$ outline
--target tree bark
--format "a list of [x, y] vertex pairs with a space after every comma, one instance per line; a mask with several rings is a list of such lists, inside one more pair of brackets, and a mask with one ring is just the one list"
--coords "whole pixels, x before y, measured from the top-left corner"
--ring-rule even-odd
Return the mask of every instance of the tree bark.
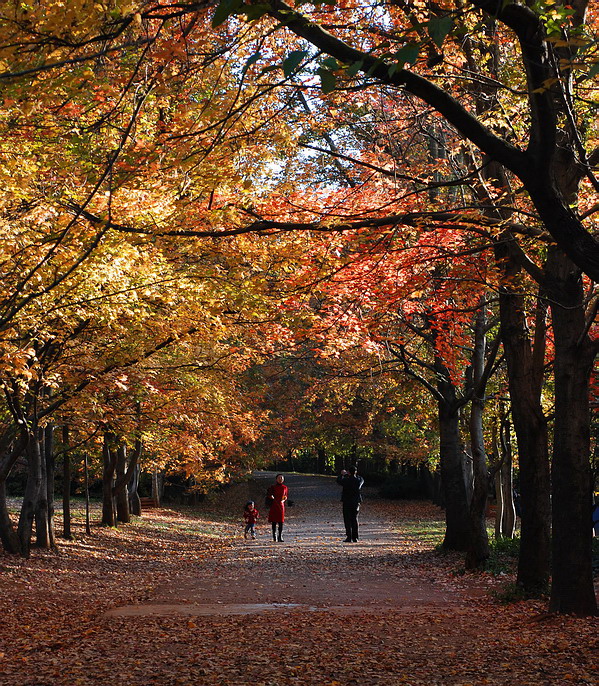
[[141, 509], [141, 502], [138, 491], [141, 468], [137, 463], [133, 468], [128, 487], [129, 503], [130, 512], [132, 515], [139, 516], [142, 514]]
[[117, 521], [124, 523], [130, 522], [129, 498], [127, 491], [127, 451], [125, 443], [121, 443], [117, 449], [117, 454], [115, 470], [116, 476], [116, 481], [114, 489], [114, 494], [116, 505], [116, 509]]
[[502, 528], [503, 520], [504, 498], [501, 469], [497, 469], [494, 475], [494, 486], [496, 499], [495, 520], [494, 528], [495, 532], [495, 540], [500, 540], [503, 536], [503, 532]]
[[27, 431], [23, 430], [17, 438], [14, 431], [8, 430], [2, 437], [0, 443], [5, 451], [4, 455], [0, 461], [0, 539], [5, 551], [12, 554], [21, 554], [21, 545], [19, 537], [8, 511], [6, 496], [6, 480], [14, 465], [21, 455], [25, 452], [30, 436]]
[[103, 449], [102, 453], [103, 459], [102, 492], [103, 497], [102, 506], [102, 517], [101, 524], [107, 526], [116, 526], [117, 523], [113, 496], [113, 484], [115, 472], [116, 460], [116, 456], [115, 451], [111, 448], [111, 444], [114, 440], [114, 433], [106, 432], [104, 436]]
[[514, 499], [513, 472], [513, 456], [511, 448], [510, 435], [510, 424], [507, 417], [502, 417], [500, 426], [501, 438], [501, 448], [503, 457], [500, 469], [503, 507], [502, 506], [501, 536], [513, 539], [515, 535], [516, 519], [516, 513]]
[[70, 496], [71, 482], [71, 465], [69, 445], [69, 427], [65, 424], [62, 429], [63, 466], [62, 475], [62, 482], [63, 522], [63, 537], [66, 539], [72, 539], [71, 520], [71, 500]]
[[11, 518], [8, 511], [6, 496], [6, 482], [0, 479], [0, 538], [4, 550], [9, 553], [18, 555], [21, 551], [20, 542]]
[[489, 476], [484, 441], [483, 418], [486, 384], [483, 380], [485, 361], [486, 338], [485, 331], [486, 308], [482, 303], [476, 318], [474, 352], [472, 358], [472, 371], [474, 392], [471, 404], [470, 423], [471, 450], [473, 462], [474, 485], [470, 507], [470, 515], [471, 531], [465, 563], [466, 569], [477, 569], [484, 565], [489, 556], [489, 544], [486, 523], [486, 518], [489, 482]]
[[438, 407], [440, 446], [440, 471], [446, 517], [446, 530], [442, 547], [448, 550], [467, 551], [470, 533], [469, 508], [469, 497], [464, 459], [464, 452], [459, 433], [459, 412], [460, 404], [457, 400], [455, 388], [450, 380], [448, 372], [438, 359], [435, 365], [438, 371], [437, 384], [440, 395]]
[[85, 501], [85, 513], [86, 533], [91, 535], [90, 516], [90, 507], [89, 484], [89, 471], [88, 464], [89, 460], [87, 451], [84, 455], [84, 479]]
[[161, 497], [161, 481], [159, 473], [157, 468], [154, 468], [152, 475], [152, 497], [157, 507], [160, 505]]
[[40, 490], [42, 481], [42, 458], [38, 436], [37, 425], [32, 432], [26, 449], [28, 470], [26, 486], [17, 529], [20, 546], [21, 555], [26, 558], [30, 557], [31, 542], [34, 520], [40, 494]]
[[495, 250], [498, 266], [503, 271], [499, 294], [500, 314], [500, 330], [507, 368], [513, 423], [517, 441], [520, 473], [521, 519], [521, 542], [518, 566], [517, 581], [527, 592], [534, 594], [546, 591], [549, 583], [550, 561], [550, 491], [547, 425], [541, 403], [541, 395], [543, 372], [543, 356], [538, 349], [534, 351], [529, 337], [525, 305], [519, 276], [520, 268], [506, 251], [506, 242], [496, 244]]
[[48, 495], [48, 481], [45, 433], [45, 429], [38, 429], [37, 440], [39, 443], [41, 480], [35, 514], [36, 546], [42, 548], [50, 548], [50, 539], [48, 515], [49, 510]]
[[54, 428], [51, 424], [40, 430], [40, 446], [42, 473], [42, 481], [36, 517], [36, 546], [44, 548], [51, 548], [55, 546], [54, 497], [55, 493], [54, 486], [54, 471], [55, 467], [54, 444]]
[[592, 563], [591, 496], [589, 382], [596, 349], [588, 337], [583, 307], [584, 295], [580, 271], [558, 248], [551, 248], [546, 267], [553, 284], [551, 309], [555, 346], [554, 376], [555, 380], [555, 421], [552, 472], [553, 537], [552, 542], [552, 580], [550, 611], [590, 617], [597, 614], [597, 604], [593, 586]]

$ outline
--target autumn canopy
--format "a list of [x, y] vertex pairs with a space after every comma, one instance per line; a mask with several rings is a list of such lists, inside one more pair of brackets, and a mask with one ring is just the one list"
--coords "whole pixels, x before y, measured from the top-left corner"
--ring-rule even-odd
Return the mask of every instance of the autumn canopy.
[[[488, 556], [487, 501], [492, 495], [504, 510], [497, 535], [513, 536], [513, 474], [523, 507], [518, 582], [530, 592], [551, 587], [550, 610], [594, 615], [590, 510], [597, 476], [597, 321], [599, 273], [598, 7], [586, 1], [388, 0], [161, 2], [129, 0], [7, 1], [0, 5], [0, 424], [0, 536], [5, 550], [28, 556], [34, 534], [40, 546], [54, 545], [54, 472], [60, 466], [66, 485], [84, 478], [70, 472], [87, 466], [103, 483], [105, 525], [128, 520], [131, 506], [136, 512], [140, 474], [177, 477], [187, 492], [201, 491], [283, 458], [323, 472], [357, 459], [363, 472], [385, 477], [408, 468], [426, 472], [446, 517], [445, 548], [464, 551], [468, 568], [481, 567]], [[18, 476], [25, 494], [18, 522], [7, 506], [7, 490]]]

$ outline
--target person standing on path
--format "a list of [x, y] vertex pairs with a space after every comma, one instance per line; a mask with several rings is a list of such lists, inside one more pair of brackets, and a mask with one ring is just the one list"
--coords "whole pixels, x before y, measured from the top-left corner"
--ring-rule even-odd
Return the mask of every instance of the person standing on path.
[[[284, 482], [284, 476], [281, 474], [277, 474], [275, 483], [268, 488], [267, 495], [267, 501], [271, 501], [268, 517], [268, 521], [272, 523], [272, 529], [273, 541], [283, 542], [282, 533], [283, 533], [285, 514], [285, 503], [288, 497], [288, 489]], [[277, 527], [278, 529], [278, 537], [277, 534]]]
[[342, 486], [342, 493], [341, 498], [343, 510], [343, 516], [346, 533], [346, 537], [345, 542], [358, 542], [358, 519], [360, 504], [362, 500], [361, 491], [364, 481], [362, 477], [357, 474], [357, 467], [353, 465], [348, 471], [342, 470], [336, 481]]

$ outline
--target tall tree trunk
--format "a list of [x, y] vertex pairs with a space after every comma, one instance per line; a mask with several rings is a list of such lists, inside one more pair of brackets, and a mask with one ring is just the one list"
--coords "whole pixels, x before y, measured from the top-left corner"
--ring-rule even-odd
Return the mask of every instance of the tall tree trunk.
[[486, 384], [484, 377], [486, 340], [485, 332], [486, 318], [486, 308], [482, 303], [476, 318], [474, 351], [472, 358], [472, 370], [474, 393], [471, 403], [470, 424], [471, 449], [473, 462], [474, 482], [470, 511], [471, 533], [465, 563], [466, 569], [476, 569], [482, 566], [489, 556], [489, 544], [486, 523], [486, 516], [488, 496], [489, 478], [486, 453], [484, 444], [483, 415]]
[[489, 543], [486, 522], [486, 518], [488, 498], [489, 478], [484, 445], [483, 422], [483, 411], [484, 399], [475, 397], [472, 402], [471, 413], [471, 437], [474, 474], [474, 485], [470, 509], [471, 533], [465, 563], [466, 569], [475, 569], [482, 566], [489, 556]]
[[45, 434], [45, 429], [39, 428], [37, 436], [37, 441], [39, 442], [40, 462], [41, 480], [38, 499], [35, 513], [36, 535], [36, 546], [42, 548], [50, 548], [49, 515], [48, 490], [48, 479]]
[[580, 271], [558, 248], [551, 248], [546, 267], [553, 284], [551, 309], [555, 344], [555, 421], [552, 469], [553, 538], [552, 555], [552, 581], [550, 610], [584, 616], [597, 614], [597, 604], [593, 586], [592, 562], [591, 495], [589, 381], [596, 350], [587, 334], [584, 307], [584, 294]]
[[70, 495], [71, 485], [71, 466], [69, 442], [69, 427], [65, 424], [62, 428], [62, 453], [63, 459], [62, 482], [63, 523], [63, 537], [66, 539], [72, 539], [71, 520], [71, 499]]
[[152, 497], [157, 507], [160, 505], [161, 497], [161, 489], [160, 476], [156, 467], [155, 467], [152, 474]]
[[503, 536], [503, 531], [502, 527], [503, 523], [504, 497], [504, 491], [502, 481], [501, 469], [497, 469], [494, 475], [494, 487], [496, 499], [495, 520], [494, 526], [495, 534], [495, 540], [500, 540]]
[[494, 530], [495, 540], [500, 540], [503, 536], [504, 507], [505, 499], [505, 492], [503, 482], [502, 472], [505, 456], [501, 447], [499, 434], [500, 430], [500, 419], [496, 418], [492, 425], [492, 434], [491, 439], [493, 460], [493, 464], [491, 474], [494, 484], [495, 497], [496, 501]]
[[122, 523], [126, 523], [130, 522], [129, 500], [127, 490], [127, 481], [126, 477], [127, 471], [127, 451], [125, 443], [122, 443], [118, 446], [115, 472], [116, 474], [116, 483], [114, 489], [114, 494], [116, 505], [117, 520]]
[[446, 529], [443, 544], [443, 548], [448, 550], [467, 551], [470, 532], [469, 511], [469, 499], [467, 489], [463, 447], [460, 440], [459, 429], [459, 413], [458, 404], [446, 395], [456, 394], [450, 382], [440, 380], [439, 384], [443, 386], [444, 399], [438, 402], [440, 446], [440, 470], [446, 518]]
[[48, 544], [51, 548], [55, 547], [55, 509], [54, 505], [55, 495], [55, 467], [54, 436], [55, 428], [52, 424], [45, 427], [43, 434], [44, 436], [44, 450], [46, 469], [47, 508], [48, 508], [47, 524], [48, 538]]
[[20, 543], [21, 555], [27, 558], [30, 556], [31, 541], [32, 537], [34, 519], [37, 508], [42, 480], [42, 460], [37, 425], [31, 432], [31, 436], [26, 449], [28, 470], [27, 479], [17, 530]]
[[12, 554], [21, 554], [21, 545], [19, 537], [8, 511], [8, 507], [6, 497], [6, 481], [14, 465], [19, 458], [25, 452], [30, 436], [27, 431], [22, 430], [19, 436], [15, 438], [15, 433], [9, 430], [5, 434], [0, 442], [5, 453], [0, 460], [0, 539], [5, 551]]
[[327, 457], [325, 448], [319, 446], [316, 451], [317, 458], [316, 459], [316, 474], [323, 474], [327, 473]]
[[141, 469], [138, 463], [133, 468], [128, 487], [129, 500], [130, 514], [138, 516], [142, 515], [141, 508], [141, 502], [138, 491]]
[[503, 507], [502, 510], [501, 533], [503, 537], [513, 539], [515, 535], [516, 517], [514, 498], [513, 471], [513, 457], [510, 438], [510, 423], [508, 418], [502, 416], [500, 425], [501, 447], [503, 457], [500, 469]]
[[6, 484], [5, 480], [0, 480], [0, 538], [4, 550], [9, 553], [14, 554], [19, 554], [21, 550], [20, 542], [11, 518], [8, 511], [6, 496]]
[[[499, 294], [500, 312], [500, 329], [506, 362], [514, 428], [517, 442], [520, 473], [521, 519], [521, 540], [517, 578], [517, 583], [530, 593], [544, 592], [548, 588], [550, 565], [550, 488], [547, 425], [541, 403], [543, 356], [540, 349], [534, 350], [529, 337], [525, 303], [520, 290], [519, 267], [509, 254], [506, 246], [510, 236], [504, 236], [505, 240], [497, 244], [495, 249], [498, 265], [502, 271], [502, 281]], [[539, 317], [537, 327], [541, 324]]]
[[84, 454], [84, 479], [85, 501], [85, 511], [86, 533], [91, 535], [90, 516], [90, 506], [89, 483], [89, 471], [88, 464], [89, 460], [87, 451]]
[[103, 449], [102, 453], [103, 459], [102, 492], [103, 497], [102, 508], [102, 517], [101, 524], [107, 526], [116, 526], [117, 523], [113, 495], [113, 483], [115, 474], [116, 458], [115, 452], [111, 446], [114, 440], [114, 435], [110, 432], [106, 432], [104, 436]]

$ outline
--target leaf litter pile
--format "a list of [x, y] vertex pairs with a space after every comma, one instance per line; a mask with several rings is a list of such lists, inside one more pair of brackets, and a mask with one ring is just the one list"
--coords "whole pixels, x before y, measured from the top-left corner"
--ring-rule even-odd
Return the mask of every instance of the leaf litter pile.
[[256, 541], [243, 539], [240, 512], [252, 486], [242, 485], [196, 511], [154, 510], [117, 529], [93, 527], [90, 537], [75, 525], [76, 541], [60, 541], [58, 551], [35, 551], [30, 560], [0, 555], [0, 590], [2, 601], [2, 627], [0, 637], [0, 683], [4, 686], [64, 686], [118, 684], [122, 686], [229, 684], [268, 686], [299, 684], [334, 686], [340, 685], [597, 684], [598, 620], [546, 615], [546, 600], [528, 600], [505, 604], [498, 599], [504, 586], [513, 580], [513, 572], [462, 574], [460, 555], [441, 555], [434, 550], [442, 524], [442, 512], [430, 503], [365, 500], [360, 543], [343, 544], [339, 502], [303, 495], [289, 511], [284, 543], [272, 543], [265, 511], [261, 516]]

